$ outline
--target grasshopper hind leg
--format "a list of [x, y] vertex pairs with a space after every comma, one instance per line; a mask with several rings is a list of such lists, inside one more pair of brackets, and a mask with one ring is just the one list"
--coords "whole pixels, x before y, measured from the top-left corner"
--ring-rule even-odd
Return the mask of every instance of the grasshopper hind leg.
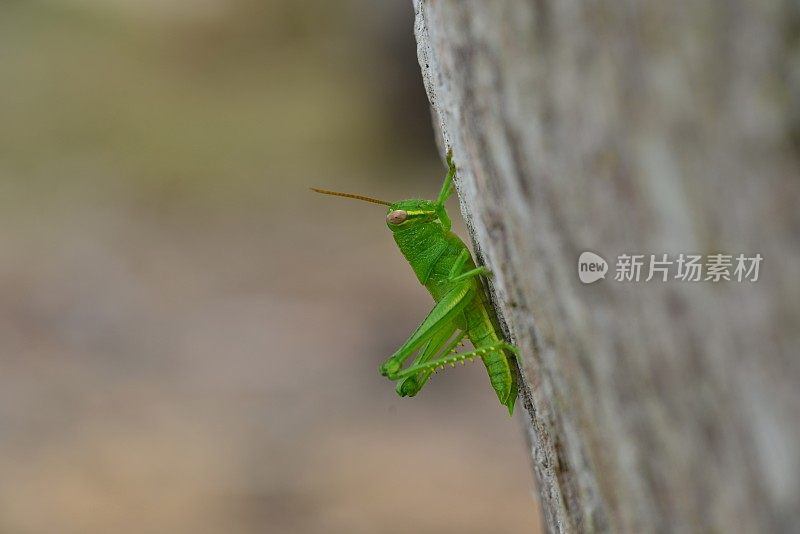
[[[401, 379], [412, 376], [416, 376], [424, 371], [432, 372], [437, 369], [443, 369], [448, 365], [454, 367], [456, 363], [475, 358], [483, 358], [491, 354], [508, 350], [516, 354], [518, 349], [506, 341], [501, 341], [495, 344], [470, 351], [454, 354], [447, 353], [437, 358], [413, 365], [397, 373], [397, 378]], [[517, 386], [512, 374], [509, 381], [505, 381], [501, 384], [491, 381], [501, 403], [513, 414], [513, 409], [517, 394]]]
[[[446, 355], [453, 351], [464, 338], [466, 334], [460, 331], [448, 344], [447, 342], [456, 331], [456, 326], [452, 325], [438, 333], [436, 337], [432, 339], [411, 366], [415, 366], [423, 364], [432, 358]], [[396, 387], [396, 392], [401, 396], [415, 396], [422, 388], [433, 373], [433, 370], [426, 369], [416, 374], [409, 376], [400, 380]]]
[[[450, 330], [453, 326], [456, 319], [462, 311], [471, 301], [475, 294], [475, 290], [466, 282], [455, 286], [439, 301], [407, 341], [388, 359], [380, 366], [379, 373], [393, 381], [410, 375], [398, 376], [404, 363], [409, 357], [427, 344], [430, 340], [438, 337], [441, 332]], [[452, 330], [447, 337], [441, 340], [439, 344], [444, 344], [452, 333]]]

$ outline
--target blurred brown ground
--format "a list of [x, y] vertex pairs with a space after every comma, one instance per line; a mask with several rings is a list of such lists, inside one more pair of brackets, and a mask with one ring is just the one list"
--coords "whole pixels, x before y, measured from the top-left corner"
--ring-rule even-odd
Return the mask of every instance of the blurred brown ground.
[[525, 443], [517, 424], [497, 402], [481, 366], [438, 375], [416, 399], [400, 399], [376, 369], [427, 313], [432, 303], [392, 243], [379, 207], [309, 194], [311, 184], [392, 199], [436, 194], [442, 175], [415, 56], [410, 2], [206, 0], [17, 0], [0, 3], [0, 491], [0, 533], [435, 532], [536, 532], [539, 528]]

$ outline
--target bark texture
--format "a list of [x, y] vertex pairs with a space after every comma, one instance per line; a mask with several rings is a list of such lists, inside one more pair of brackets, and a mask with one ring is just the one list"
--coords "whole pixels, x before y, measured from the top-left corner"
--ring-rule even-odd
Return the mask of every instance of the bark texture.
[[[520, 363], [525, 418], [545, 522], [550, 531], [675, 532], [787, 532], [800, 530], [800, 62], [800, 6], [792, 1], [590, 2], [571, 0], [414, 0], [419, 61], [443, 149], [452, 147], [459, 170], [457, 183], [461, 206], [480, 259], [496, 273], [490, 287], [500, 316], [523, 353]], [[764, 258], [758, 282], [615, 282], [614, 264], [619, 253], [761, 254]], [[577, 258], [586, 249], [606, 257], [611, 269], [606, 279], [584, 286], [577, 277]]]

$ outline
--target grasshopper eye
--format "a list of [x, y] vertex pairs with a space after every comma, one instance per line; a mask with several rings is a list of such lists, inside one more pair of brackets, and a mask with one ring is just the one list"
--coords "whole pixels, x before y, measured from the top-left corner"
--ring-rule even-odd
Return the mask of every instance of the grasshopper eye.
[[387, 216], [387, 221], [391, 224], [399, 224], [403, 222], [407, 219], [407, 212], [403, 210], [396, 210], [391, 212]]

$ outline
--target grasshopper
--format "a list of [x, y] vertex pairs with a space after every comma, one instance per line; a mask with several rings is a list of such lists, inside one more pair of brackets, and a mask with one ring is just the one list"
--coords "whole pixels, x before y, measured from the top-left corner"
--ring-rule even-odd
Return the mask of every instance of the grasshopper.
[[[477, 266], [464, 242], [450, 230], [451, 222], [444, 205], [454, 190], [453, 181], [456, 171], [451, 152], [447, 154], [448, 171], [437, 200], [406, 199], [394, 203], [363, 196], [311, 188], [319, 193], [350, 198], [387, 206], [386, 222], [401, 252], [410, 264], [420, 282], [428, 289], [436, 303], [432, 310], [406, 342], [380, 366], [379, 372], [392, 381], [397, 381], [396, 392], [401, 396], [415, 396], [435, 371], [478, 357], [482, 359], [499, 400], [512, 415], [517, 394], [517, 386], [509, 360], [518, 354], [518, 349], [503, 339], [487, 294], [480, 280], [480, 276], [490, 276], [491, 272], [485, 266]], [[471, 342], [475, 350], [457, 353], [456, 349], [466, 336]], [[416, 353], [416, 357], [410, 366], [402, 368], [406, 361]]]

